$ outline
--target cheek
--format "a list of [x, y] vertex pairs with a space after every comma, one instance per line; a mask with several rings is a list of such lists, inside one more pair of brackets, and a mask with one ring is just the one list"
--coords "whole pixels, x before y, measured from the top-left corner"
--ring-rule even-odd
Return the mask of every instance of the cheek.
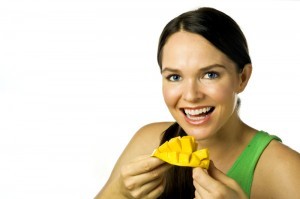
[[235, 93], [232, 86], [231, 86], [224, 84], [223, 85], [219, 85], [214, 87], [211, 87], [207, 88], [207, 94], [211, 96], [216, 102], [221, 103], [225, 103], [229, 100], [233, 100], [235, 97]]
[[165, 85], [164, 84], [162, 88], [164, 100], [167, 106], [173, 106], [177, 103], [178, 99], [180, 96], [180, 89], [177, 87]]

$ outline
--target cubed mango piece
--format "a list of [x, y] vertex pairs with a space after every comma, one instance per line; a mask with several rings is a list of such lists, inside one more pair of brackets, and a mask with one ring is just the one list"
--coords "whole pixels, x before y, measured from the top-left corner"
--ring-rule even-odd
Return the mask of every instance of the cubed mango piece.
[[193, 138], [190, 136], [185, 136], [180, 139], [181, 143], [182, 149], [181, 151], [185, 153], [192, 153], [193, 151], [194, 145]]
[[200, 160], [196, 155], [192, 153], [190, 160], [190, 165], [195, 166], [201, 165], [200, 164]]
[[197, 144], [195, 141], [194, 137], [190, 136], [184, 136], [182, 137], [176, 137], [169, 140], [164, 143], [156, 149], [153, 152], [151, 156], [154, 156], [164, 161], [174, 165], [180, 166], [199, 167], [199, 166], [203, 168], [208, 169], [210, 163], [208, 149], [205, 149], [197, 150]]
[[192, 153], [194, 154], [199, 158], [197, 159], [204, 160], [202, 159], [207, 159], [209, 157], [208, 150], [207, 148], [199, 150], [198, 150]]
[[151, 156], [153, 157], [154, 156], [158, 156], [159, 153], [161, 153], [157, 150], [159, 149], [155, 149], [152, 153]]
[[157, 156], [161, 159], [165, 161], [168, 159], [168, 152], [162, 152], [164, 153], [159, 153]]
[[179, 164], [188, 165], [190, 160], [190, 154], [186, 153], [180, 153], [179, 156], [179, 161], [178, 162]]
[[208, 169], [209, 167], [210, 160], [209, 159], [206, 159], [202, 160], [199, 166], [204, 169]]
[[173, 151], [169, 148], [168, 143], [169, 142], [167, 142], [163, 143], [160, 147], [159, 145], [158, 151], [159, 149], [159, 152], [163, 153], [164, 152], [169, 152]]
[[178, 161], [178, 152], [174, 152], [176, 151], [172, 152], [168, 152], [168, 159], [170, 163], [177, 163]]
[[180, 152], [181, 152], [181, 147], [182, 149], [181, 143], [178, 137], [176, 137], [171, 139], [170, 139], [168, 143], [169, 148], [173, 151]]

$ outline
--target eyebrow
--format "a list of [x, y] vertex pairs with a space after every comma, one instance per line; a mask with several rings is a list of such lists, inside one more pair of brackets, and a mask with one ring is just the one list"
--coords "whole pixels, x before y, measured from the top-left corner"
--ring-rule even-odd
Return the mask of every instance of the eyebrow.
[[[201, 71], [208, 71], [213, 69], [214, 68], [221, 68], [225, 69], [227, 68], [223, 65], [217, 64], [211, 64], [213, 65], [206, 66], [198, 70]], [[180, 72], [180, 70], [167, 67], [165, 68], [161, 71], [161, 74], [165, 72], [178, 73]]]

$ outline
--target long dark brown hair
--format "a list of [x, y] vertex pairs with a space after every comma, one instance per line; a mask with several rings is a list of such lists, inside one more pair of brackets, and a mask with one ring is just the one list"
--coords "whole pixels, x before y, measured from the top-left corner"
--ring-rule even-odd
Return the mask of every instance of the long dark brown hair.
[[196, 10], [187, 12], [180, 15], [169, 22], [164, 28], [160, 36], [158, 45], [157, 58], [158, 64], [162, 70], [162, 64], [163, 48], [170, 36], [177, 32], [181, 31], [185, 31], [193, 33], [200, 35], [206, 39], [210, 42], [217, 48], [230, 58], [231, 60], [237, 64], [237, 68], [240, 73], [246, 64], [251, 63], [246, 39], [238, 24], [230, 17], [224, 13], [213, 8], [204, 7]]
[[[174, 166], [168, 170], [165, 174], [165, 187], [164, 191], [160, 197], [157, 199], [193, 199], [194, 195], [195, 189], [193, 185], [192, 172], [192, 168], [190, 167], [182, 167]], [[184, 131], [178, 124], [179, 123], [175, 123], [169, 127], [162, 135], [161, 144], [165, 143], [164, 142], [169, 140], [174, 137], [187, 135]]]
[[[161, 70], [162, 68], [163, 48], [170, 36], [175, 33], [181, 31], [185, 31], [197, 34], [202, 36], [231, 59], [232, 61], [236, 63], [237, 68], [237, 72], [242, 72], [245, 65], [251, 63], [251, 60], [249, 55], [247, 42], [245, 36], [236, 22], [230, 17], [224, 13], [213, 8], [204, 7], [202, 8], [184, 13], [173, 19], [165, 26], [161, 34], [158, 45], [157, 60]], [[193, 185], [192, 172], [192, 168], [186, 167], [180, 167], [174, 166], [165, 173], [165, 189], [161, 196], [157, 199], [190, 199], [194, 198], [195, 189]], [[167, 129], [162, 135], [161, 144], [177, 136], [182, 136], [186, 135], [183, 129], [176, 123], [175, 123]], [[238, 107], [240, 102], [238, 99]]]

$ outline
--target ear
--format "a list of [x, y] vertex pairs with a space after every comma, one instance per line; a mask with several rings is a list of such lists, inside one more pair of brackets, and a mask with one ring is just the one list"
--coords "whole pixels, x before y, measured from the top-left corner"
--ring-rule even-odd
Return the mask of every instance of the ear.
[[237, 92], [240, 93], [245, 89], [250, 78], [252, 73], [252, 64], [246, 64], [244, 67], [243, 71], [239, 74], [239, 84]]

